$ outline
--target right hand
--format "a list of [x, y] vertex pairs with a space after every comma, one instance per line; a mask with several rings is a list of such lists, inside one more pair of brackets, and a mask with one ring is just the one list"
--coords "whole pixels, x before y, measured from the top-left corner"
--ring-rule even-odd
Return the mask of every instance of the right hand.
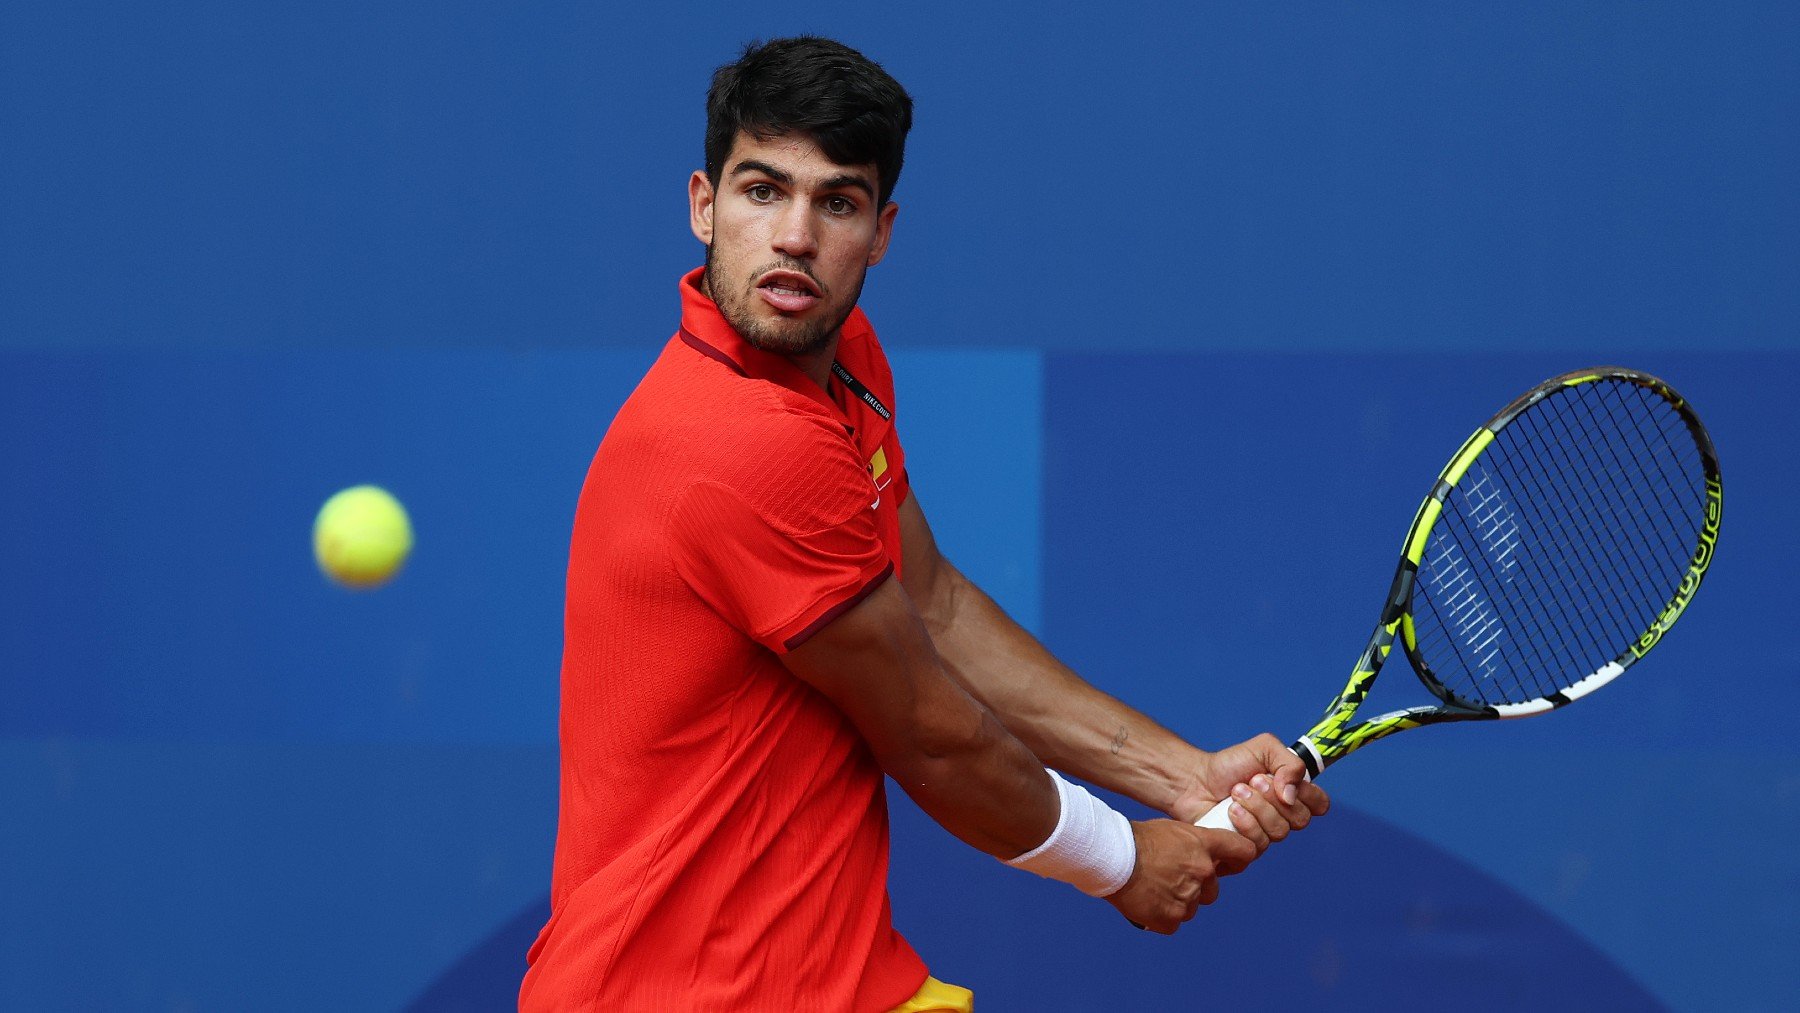
[[1200, 906], [1214, 902], [1219, 894], [1218, 877], [1243, 871], [1259, 853], [1255, 843], [1232, 831], [1204, 829], [1182, 822], [1158, 819], [1131, 823], [1137, 850], [1136, 866], [1125, 886], [1105, 899], [1136, 925], [1163, 934], [1171, 934], [1194, 916]]

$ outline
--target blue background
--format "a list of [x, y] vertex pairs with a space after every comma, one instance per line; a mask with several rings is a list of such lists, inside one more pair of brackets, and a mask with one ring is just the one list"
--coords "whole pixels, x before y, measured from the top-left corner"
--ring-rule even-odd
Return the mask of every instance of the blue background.
[[[1205, 745], [1309, 726], [1366, 638], [1406, 520], [1444, 457], [1492, 410], [1545, 375], [1610, 360], [1664, 375], [1700, 408], [1720, 449], [1729, 490], [1718, 563], [1678, 632], [1625, 681], [1553, 719], [1409, 734], [1331, 771], [1332, 817], [1271, 854], [1173, 940], [1136, 933], [1103, 906], [964, 849], [896, 796], [893, 889], [897, 919], [940, 976], [976, 987], [985, 1011], [1203, 1007], [1785, 1009], [1798, 993], [1800, 779], [1790, 717], [1800, 703], [1790, 586], [1799, 561], [1790, 382], [1800, 357], [1800, 15], [1792, 4], [1518, 4], [1489, 10], [1425, 4], [1023, 7], [928, 3], [875, 13], [769, 14], [730, 6], [243, 4], [20, 3], [0, 8], [0, 1007], [11, 1009], [483, 1009], [509, 1002], [546, 903], [556, 799], [556, 682], [567, 533], [585, 465], [613, 412], [674, 326], [676, 277], [701, 257], [683, 221], [685, 176], [699, 164], [706, 76], [751, 38], [820, 30], [880, 59], [918, 100], [894, 247], [863, 298], [892, 353], [914, 485], [950, 555], [1088, 677]], [[412, 510], [419, 548], [395, 584], [368, 595], [337, 590], [312, 569], [309, 523], [329, 493], [358, 481], [385, 484]], [[1403, 670], [1377, 688], [1378, 704], [1411, 699]]]

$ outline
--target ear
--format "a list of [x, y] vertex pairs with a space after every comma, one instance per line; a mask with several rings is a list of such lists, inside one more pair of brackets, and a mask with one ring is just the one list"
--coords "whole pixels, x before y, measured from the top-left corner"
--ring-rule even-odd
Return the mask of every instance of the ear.
[[891, 201], [878, 212], [876, 237], [867, 260], [867, 266], [875, 266], [884, 258], [891, 237], [893, 225], [899, 209], [898, 204]]
[[715, 193], [710, 181], [704, 171], [697, 170], [691, 176], [689, 181], [690, 225], [692, 232], [702, 244], [710, 245], [713, 237], [713, 209]]

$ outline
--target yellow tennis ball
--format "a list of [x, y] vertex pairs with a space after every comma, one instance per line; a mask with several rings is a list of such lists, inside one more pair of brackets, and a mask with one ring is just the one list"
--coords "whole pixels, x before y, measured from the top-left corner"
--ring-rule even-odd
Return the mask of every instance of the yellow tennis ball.
[[407, 558], [414, 541], [409, 517], [400, 503], [385, 490], [373, 485], [361, 485], [341, 490], [326, 501], [315, 520], [313, 538], [315, 558], [322, 572], [346, 587], [360, 589], [373, 588], [390, 580]]

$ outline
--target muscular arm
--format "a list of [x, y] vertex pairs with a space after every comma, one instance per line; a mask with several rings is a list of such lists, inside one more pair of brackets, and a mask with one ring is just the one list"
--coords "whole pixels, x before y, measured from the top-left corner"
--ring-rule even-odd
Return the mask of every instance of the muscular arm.
[[[1301, 767], [1277, 740], [1265, 735], [1223, 753], [1211, 754], [1194, 747], [1137, 710], [1092, 686], [1062, 663], [940, 554], [917, 499], [913, 494], [900, 507], [905, 581], [944, 666], [1046, 765], [1120, 793], [1177, 818], [1195, 820], [1238, 781], [1250, 779], [1257, 770], [1279, 771], [1283, 789], [1299, 779]], [[1287, 822], [1303, 827], [1308, 811], [1324, 812], [1324, 795], [1313, 785], [1300, 786], [1296, 805], [1287, 806]]]
[[[902, 582], [888, 579], [853, 607], [785, 656], [788, 668], [836, 703], [871, 747], [880, 765], [928, 814], [965, 843], [1007, 861], [1043, 845], [1057, 827], [1063, 801], [1038, 757], [947, 672]], [[1165, 819], [1130, 824], [1136, 860], [1128, 882], [1105, 898], [1136, 924], [1170, 933], [1218, 895], [1218, 877], [1241, 871], [1267, 844], [1267, 837], [1198, 829]]]
[[918, 603], [927, 631], [946, 667], [1045, 764], [1167, 812], [1190, 785], [1204, 754], [1138, 711], [1094, 687], [1063, 664], [939, 553], [915, 493], [900, 506], [905, 585]]
[[880, 766], [930, 815], [963, 842], [1004, 860], [1031, 850], [1050, 835], [1059, 817], [1058, 791], [1036, 756], [945, 671], [910, 597], [899, 581], [888, 580], [785, 657], [788, 668], [832, 700], [846, 714], [873, 751]]

